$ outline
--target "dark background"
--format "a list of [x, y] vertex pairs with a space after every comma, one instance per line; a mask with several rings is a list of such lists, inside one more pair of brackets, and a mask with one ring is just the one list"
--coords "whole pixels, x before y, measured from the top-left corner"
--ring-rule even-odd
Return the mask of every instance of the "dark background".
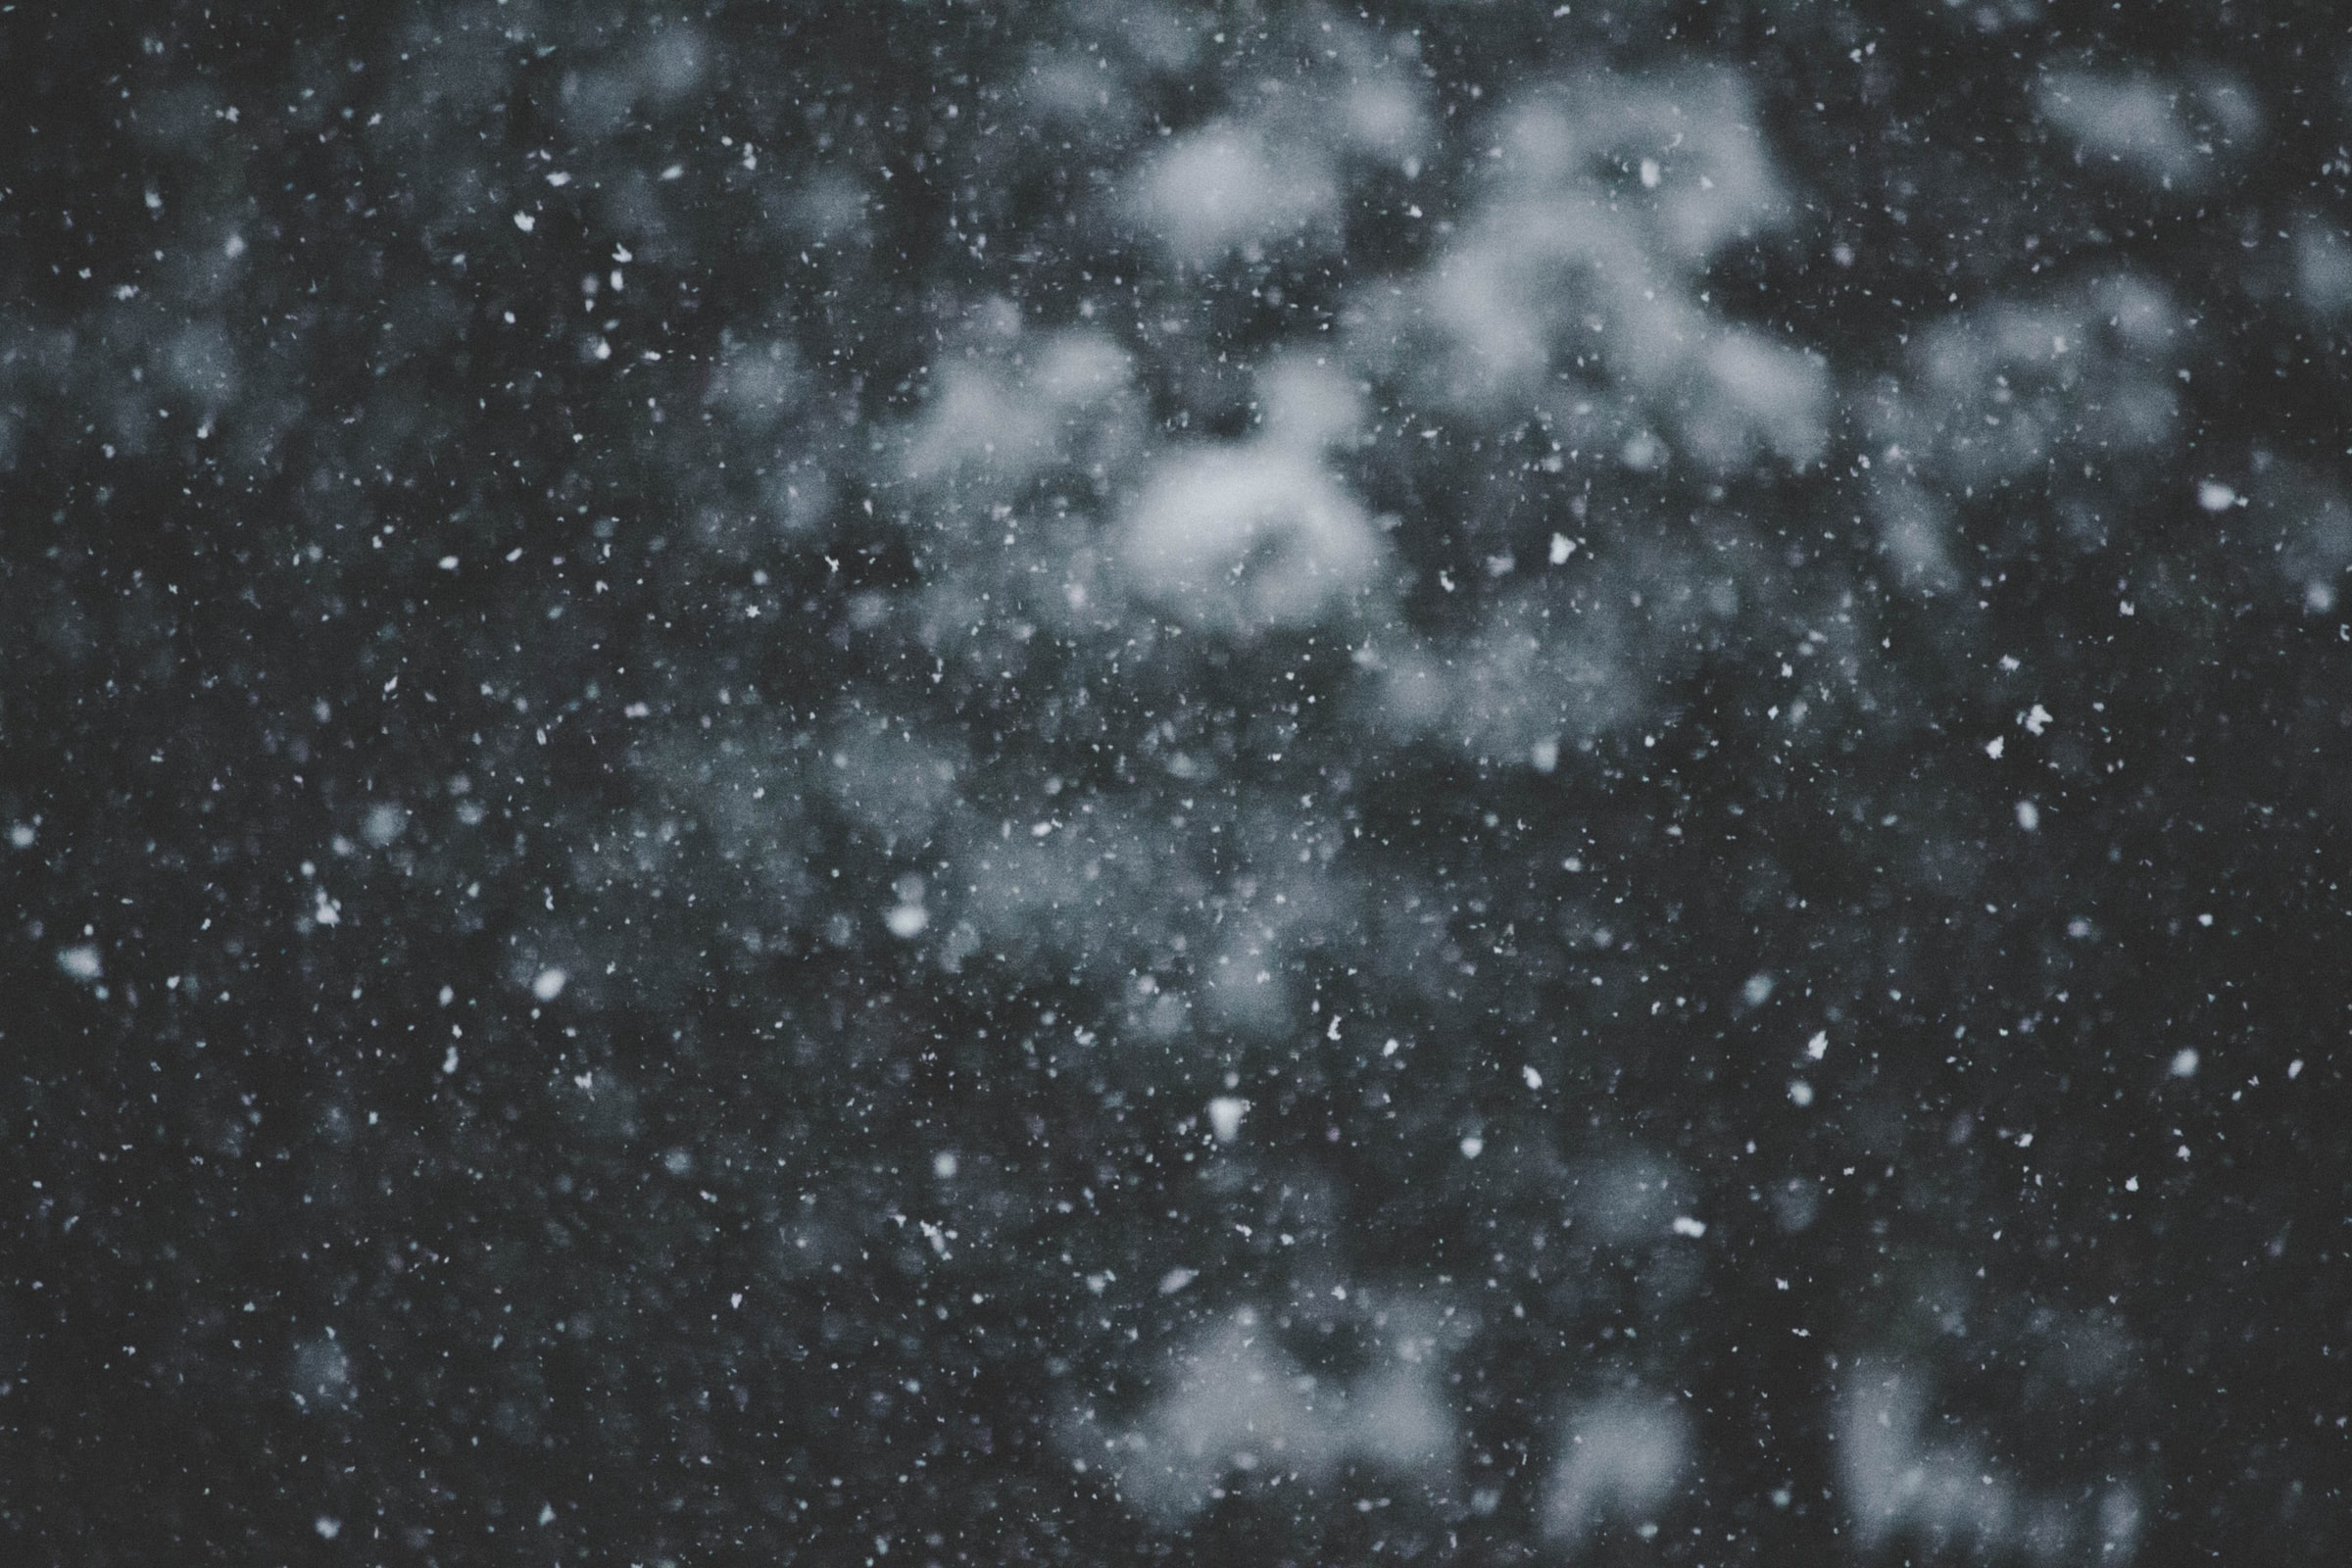
[[[1516, 1561], [1546, 1555], [1544, 1496], [1575, 1400], [1622, 1386], [1680, 1401], [1691, 1439], [1650, 1541], [1610, 1517], [1580, 1547], [1601, 1562], [2098, 1561], [2097, 1500], [2123, 1488], [2140, 1522], [2105, 1560], [2328, 1562], [2349, 1549], [2345, 770], [2352, 744], [2343, 305], [2351, 34], [2327, 5], [1708, 4], [1171, 10], [1038, 5], [16, 7], [0, 19], [0, 1558], [29, 1563], [863, 1561]], [[1544, 473], [1528, 420], [1444, 407], [1412, 366], [1364, 356], [1370, 438], [1334, 468], [1391, 529], [1377, 638], [1461, 650], [1567, 529], [1629, 676], [1610, 713], [1565, 729], [1556, 767], [1387, 714], [1346, 625], [1205, 633], [1146, 597], [1019, 597], [1109, 537], [1147, 458], [1065, 452], [1005, 478], [914, 479], [906, 440], [1002, 301], [1033, 331], [1090, 323], [1132, 356], [1127, 423], [1156, 447], [1251, 429], [1250, 364], [1359, 332], [1351, 302], [1441, 265], [1440, 217], [1470, 224], [1496, 108], [1556, 80], [1663, 84], [1700, 62], [1735, 72], [1788, 198], [1786, 219], [1704, 259], [1711, 310], [1820, 355], [1833, 388], [1816, 460], [1632, 465], [1594, 448]], [[1385, 1478], [1361, 1459], [1173, 1516], [1132, 1504], [1079, 1434], [1134, 1425], [1215, 1325], [1250, 1307], [1297, 1362], [1343, 1383], [1376, 1359], [1377, 1324], [1331, 1284], [1450, 1318], [1442, 1386], [1459, 1452]], [[1153, 147], [1335, 71], [1326, 23], [1409, 81], [1428, 121], [1416, 176], [1367, 168], [1307, 240], [1177, 266], [1120, 205]], [[1860, 1366], [1902, 1366], [1940, 1435], [2064, 1521], [2046, 1557], [2024, 1523], [1943, 1530], [1916, 1509], [1875, 1538], [1838, 1459], [1842, 1393]], [[2106, 371], [2025, 388], [1923, 349], [1994, 342], [2004, 307], [2102, 295], [2121, 276], [2157, 291], [2159, 330], [2084, 306]], [[2060, 72], [2159, 84], [2190, 162], [2087, 156], [2039, 95]], [[1949, 543], [1925, 568], [1889, 547], [1896, 427]], [[2045, 444], [1973, 491], [1959, 450], [2023, 396]], [[1281, 1000], [1223, 1005], [1207, 956], [1249, 926]], [[1083, 114], [1027, 85], [1072, 60], [1107, 84]], [[2158, 437], [2114, 439], [2112, 404], [2169, 398]], [[1214, 1144], [1201, 1107], [1227, 1091], [1251, 1102], [1241, 1139]], [[1633, 1173], [1672, 1183], [1668, 1206], [1592, 1196]], [[1038, 847], [1028, 894], [988, 890], [1025, 841]], [[921, 885], [918, 940], [884, 922]]]

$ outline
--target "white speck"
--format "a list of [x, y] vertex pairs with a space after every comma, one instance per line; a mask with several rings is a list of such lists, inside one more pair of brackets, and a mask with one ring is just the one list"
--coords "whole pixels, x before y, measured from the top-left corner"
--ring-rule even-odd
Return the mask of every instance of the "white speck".
[[2214, 922], [2214, 916], [2209, 912], [2201, 912], [2196, 916], [2199, 927], [2211, 927]]
[[451, 1075], [457, 1071], [460, 1057], [458, 1048], [453, 1044], [447, 1049], [441, 1068], [443, 1075]]
[[1183, 1290], [1199, 1277], [1199, 1270], [1180, 1266], [1168, 1270], [1157, 1283], [1160, 1294], [1171, 1295]]
[[1577, 549], [1577, 544], [1562, 534], [1554, 532], [1549, 543], [1548, 561], [1552, 564], [1560, 564], [1566, 563]]
[[2013, 655], [2001, 655], [1998, 661], [1998, 666], [2005, 672], [2013, 672], [2021, 667], [2021, 662]]
[[1393, 1056], [1399, 1048], [1399, 1042], [1394, 1038], [1390, 1038], [1385, 1042], [1382, 1052], [1383, 1058]]
[[460, 559], [454, 555], [446, 555], [438, 561], [438, 567], [446, 571], [454, 572], [458, 570], [460, 565]]
[[1747, 1005], [1751, 1007], [1761, 1006], [1774, 992], [1777, 982], [1769, 973], [1759, 972], [1750, 976], [1743, 985], [1742, 994]]
[[530, 213], [517, 211], [514, 216], [514, 225], [521, 231], [525, 233], [531, 233], [535, 226], [535, 219]]
[[1708, 1227], [1705, 1223], [1687, 1215], [1678, 1215], [1671, 1221], [1671, 1228], [1674, 1234], [1692, 1239], [1702, 1238], [1706, 1233]]
[[2019, 801], [2015, 808], [2015, 817], [2020, 828], [2029, 833], [2037, 830], [2039, 823], [2039, 813], [2037, 806], [2030, 801]]
[[2171, 1061], [2170, 1070], [2172, 1076], [2183, 1079], [2193, 1077], [2198, 1071], [2200, 1059], [2199, 1053], [2193, 1048], [2183, 1048], [2175, 1054]]
[[1528, 1088], [1533, 1091], [1542, 1089], [1544, 1080], [1538, 1069], [1531, 1065], [1525, 1065], [1522, 1070], [1524, 1080]]
[[313, 914], [316, 923], [321, 926], [333, 926], [339, 924], [340, 918], [338, 902], [330, 898], [322, 887], [315, 890], [316, 904]]
[[610, 342], [600, 337], [594, 347], [593, 352], [594, 358], [600, 362], [609, 361], [612, 352]]
[[738, 1291], [730, 1294], [730, 1307], [739, 1310], [744, 1298], [742, 1292]]
[[98, 979], [103, 971], [99, 950], [93, 945], [81, 945], [61, 950], [57, 956], [58, 964], [65, 973], [78, 980], [89, 981]]
[[2038, 737], [2052, 720], [2054, 716], [2037, 701], [2021, 721], [2031, 734]]
[[1788, 1086], [1788, 1095], [1791, 1102], [1801, 1108], [1808, 1106], [1814, 1102], [1815, 1092], [1810, 1084], [1802, 1079], [1791, 1079]]
[[222, 242], [222, 254], [232, 260], [242, 256], [248, 246], [240, 234], [230, 233]]
[[909, 902], [896, 905], [885, 912], [884, 921], [891, 934], [903, 940], [910, 940], [925, 930], [929, 922], [928, 912], [922, 905]]
[[567, 172], [553, 172], [546, 175], [547, 183], [552, 187], [561, 188], [570, 183], [571, 177]]
[[1806, 1054], [1810, 1059], [1818, 1061], [1824, 1058], [1829, 1048], [1829, 1041], [1826, 1031], [1816, 1031], [1808, 1041], [1806, 1047]]
[[660, 177], [663, 181], [671, 181], [682, 177], [684, 172], [683, 165], [673, 164], [664, 168], [662, 172]]
[[557, 1516], [552, 1504], [544, 1503], [536, 1522], [542, 1526], [553, 1523]]
[[1212, 1131], [1218, 1142], [1229, 1144], [1236, 1140], [1249, 1107], [1249, 1102], [1237, 1097], [1223, 1096], [1211, 1099], [1206, 1108]]
[[541, 970], [531, 983], [532, 994], [542, 1003], [552, 1003], [562, 995], [568, 982], [568, 973], [561, 967], [552, 966]]
[[2304, 1067], [2304, 1062], [2302, 1058], [2296, 1058], [2290, 1061], [2287, 1070], [2287, 1075], [2290, 1081], [2297, 1079]]
[[958, 1156], [953, 1151], [942, 1151], [933, 1157], [932, 1166], [935, 1177], [943, 1180], [952, 1179], [956, 1176], [959, 1168]]
[[1032, 825], [1030, 831], [1033, 838], [1041, 839], [1051, 834], [1054, 829], [1054, 824], [1050, 821], [1041, 821]]
[[1464, 1158], [1477, 1159], [1483, 1152], [1485, 1146], [1483, 1137], [1474, 1134], [1463, 1137], [1459, 1146]]
[[2119, 603], [2119, 611], [2122, 615], [2127, 617], [2135, 615], [2135, 606], [2132, 601], [2124, 600]]
[[2139, 1184], [2135, 1175], [2127, 1179], [2124, 1185], [2127, 1192], [2138, 1192]]
[[331, 1541], [339, 1535], [342, 1525], [339, 1519], [321, 1514], [315, 1521], [315, 1530], [321, 1539]]
[[2001, 758], [2005, 749], [2005, 737], [1996, 737], [1985, 743], [1984, 750], [1987, 757], [1996, 760]]
[[1660, 182], [1662, 170], [1656, 160], [1645, 158], [1640, 161], [1639, 175], [1641, 182], [1644, 188], [1655, 189]]
[[2239, 498], [2236, 492], [2230, 486], [2214, 480], [2208, 479], [2199, 482], [2197, 493], [2198, 504], [2203, 511], [2217, 514], [2228, 510], [2238, 503]]

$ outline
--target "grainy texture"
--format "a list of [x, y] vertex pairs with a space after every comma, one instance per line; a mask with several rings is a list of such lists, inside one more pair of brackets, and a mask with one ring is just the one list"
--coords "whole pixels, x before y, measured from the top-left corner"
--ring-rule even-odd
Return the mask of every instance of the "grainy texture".
[[2352, 36], [2333, 6], [1808, 3], [1305, 6], [482, 4], [12, 7], [0, 21], [0, 1555], [10, 1563], [2324, 1562], [2352, 1551], [2345, 779], [2352, 774], [2345, 324], [2352, 316]]

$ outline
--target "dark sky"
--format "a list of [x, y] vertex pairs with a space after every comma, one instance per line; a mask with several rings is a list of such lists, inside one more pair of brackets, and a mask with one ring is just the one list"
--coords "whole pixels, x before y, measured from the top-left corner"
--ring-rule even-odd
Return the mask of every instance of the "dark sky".
[[25, 1564], [623, 1562], [2305, 1562], [2341, 1557], [2352, 1437], [2346, 786], [2352, 755], [2345, 331], [2352, 315], [2352, 35], [2327, 6], [1915, 4], [568, 6], [478, 3], [368, 7], [18, 6], [0, 22], [0, 1558]]

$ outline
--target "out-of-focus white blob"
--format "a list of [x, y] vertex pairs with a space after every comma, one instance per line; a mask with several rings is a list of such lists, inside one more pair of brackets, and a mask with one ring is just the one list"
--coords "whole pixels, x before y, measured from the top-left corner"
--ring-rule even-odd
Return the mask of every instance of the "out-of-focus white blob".
[[2133, 175], [2166, 186], [2191, 181], [2201, 174], [2196, 147], [2178, 114], [2179, 90], [2148, 77], [2113, 75], [2084, 71], [2061, 71], [2047, 75], [2039, 91], [2037, 108], [2042, 117], [2074, 140], [2086, 159], [2124, 166]]
[[705, 400], [747, 427], [765, 428], [798, 412], [806, 404], [814, 383], [797, 348], [789, 339], [778, 336], [757, 343], [730, 341], [723, 348]]
[[[1867, 418], [1870, 502], [1885, 549], [1899, 582], [1929, 593], [1957, 586], [1951, 501], [2045, 476], [2063, 495], [2052, 519], [2084, 549], [2104, 540], [2107, 473], [2114, 463], [2173, 441], [2179, 424], [2179, 365], [2188, 328], [2181, 311], [2163, 290], [2132, 274], [2117, 273], [2034, 298], [1996, 301], [1952, 314], [1915, 335], [1902, 374], [1885, 377], [1856, 400]], [[2043, 523], [2030, 513], [1984, 525], [2016, 536], [1982, 541], [2021, 548]]]
[[1246, 638], [1271, 630], [1310, 627], [1338, 616], [1373, 587], [1383, 555], [1364, 509], [1327, 472], [1311, 450], [1271, 439], [1193, 451], [1167, 461], [1150, 479], [1128, 514], [1120, 553], [1136, 593], [1185, 624]]
[[2352, 308], [2352, 239], [2336, 224], [2314, 215], [2303, 220], [2295, 229], [2295, 293], [2304, 310], [2323, 317], [2337, 317]]
[[[1829, 375], [1820, 358], [1721, 320], [1702, 297], [1701, 274], [1717, 251], [1786, 220], [1789, 204], [1755, 122], [1751, 93], [1735, 74], [1696, 72], [1646, 77], [1595, 74], [1533, 93], [1500, 116], [1489, 190], [1416, 291], [1364, 302], [1365, 336], [1397, 359], [1393, 368], [1425, 381], [1429, 395], [1486, 414], [1532, 398], [1557, 404], [1554, 425], [1594, 446], [1603, 430], [1630, 467], [1658, 468], [1679, 449], [1718, 472], [1771, 454], [1799, 466], [1819, 460], [1828, 440]], [[1427, 355], [1411, 345], [1435, 338]]]
[[1213, 958], [1199, 965], [1197, 986], [1205, 1014], [1225, 1030], [1269, 1041], [1286, 1036], [1299, 1026], [1298, 996], [1291, 982], [1293, 954], [1319, 946], [1325, 934], [1347, 925], [1352, 883], [1310, 873], [1282, 879], [1278, 897], [1260, 896], [1224, 922], [1222, 944]]
[[1363, 417], [1362, 397], [1355, 384], [1323, 358], [1295, 354], [1274, 360], [1257, 377], [1263, 439], [1295, 450], [1318, 452], [1355, 437]]
[[639, 88], [657, 102], [670, 103], [692, 92], [703, 80], [710, 51], [702, 33], [690, 25], [670, 22], [649, 36], [638, 59]]
[[1263, 248], [1334, 220], [1340, 204], [1341, 187], [1325, 152], [1310, 142], [1273, 139], [1261, 127], [1220, 120], [1177, 137], [1142, 168], [1131, 195], [1133, 220], [1157, 240], [1171, 260], [1185, 267], [1207, 267], [1234, 253]]
[[[1313, 250], [1337, 246], [1350, 184], [1374, 167], [1400, 169], [1413, 178], [1429, 146], [1431, 122], [1422, 81], [1392, 34], [1325, 20], [1314, 32], [1314, 67], [1296, 78], [1260, 81], [1248, 111], [1215, 120], [1160, 143], [1126, 172], [1119, 191], [1117, 220], [1156, 243], [1164, 260], [1180, 268], [1211, 268], [1237, 255], [1253, 263], [1278, 247], [1303, 241]], [[1098, 58], [1080, 65], [1059, 96], [1103, 97]], [[1089, 115], [1135, 113], [1113, 95]], [[1198, 29], [1182, 29], [1197, 42]]]
[[370, 807], [363, 819], [362, 835], [371, 846], [380, 849], [389, 847], [405, 833], [409, 817], [409, 811], [396, 802], [379, 802]]
[[2142, 1521], [2142, 1512], [2136, 1493], [2129, 1486], [2117, 1485], [2109, 1488], [2100, 1497], [2097, 1525], [2101, 1562], [2128, 1562], [2134, 1553]]
[[1057, 333], [1046, 340], [1036, 355], [1030, 376], [1031, 385], [1056, 408], [1066, 410], [1092, 405], [1122, 395], [1129, 385], [1132, 369], [1130, 357], [1111, 337], [1099, 331], [1082, 330]]
[[1561, 736], [1590, 737], [1602, 733], [1635, 710], [1641, 690], [1630, 669], [1629, 630], [1616, 604], [1597, 604], [1580, 615], [1555, 614], [1543, 589], [1503, 597], [1468, 638], [1444, 652], [1404, 644], [1378, 653], [1380, 717], [1385, 726], [1405, 734], [1436, 732], [1473, 755], [1531, 758], [1545, 744], [1556, 766]]
[[2249, 487], [2252, 508], [2278, 530], [2278, 564], [2285, 585], [2309, 613], [2324, 614], [2335, 609], [2341, 580], [2352, 564], [2352, 506], [2329, 474], [2323, 469], [2274, 460], [2258, 468], [2258, 477]]
[[356, 1395], [354, 1374], [350, 1357], [332, 1333], [304, 1339], [294, 1347], [289, 1373], [290, 1393], [299, 1408], [310, 1411], [338, 1408], [350, 1403]]
[[1696, 1197], [1695, 1187], [1671, 1164], [1645, 1150], [1634, 1147], [1610, 1155], [1592, 1155], [1578, 1168], [1571, 1181], [1569, 1197], [1580, 1230], [1606, 1246], [1621, 1246], [1648, 1242], [1669, 1229], [1669, 1218], [1678, 1204]]
[[965, 465], [982, 465], [1018, 473], [1031, 468], [1051, 453], [1054, 427], [1048, 412], [1015, 392], [1009, 380], [994, 367], [957, 362], [940, 368], [934, 392], [909, 440], [906, 470], [910, 479], [943, 476]]
[[1754, 331], [1728, 332], [1706, 348], [1683, 422], [1685, 438], [1698, 459], [1720, 471], [1753, 459], [1761, 448], [1800, 467], [1819, 461], [1827, 444], [1830, 392], [1826, 364], [1820, 356], [1780, 345]]
[[1127, 1502], [1161, 1528], [1180, 1527], [1230, 1487], [1246, 1485], [1252, 1476], [1318, 1486], [1350, 1461], [1366, 1462], [1396, 1474], [1439, 1475], [1438, 1491], [1450, 1484], [1457, 1433], [1420, 1341], [1399, 1345], [1396, 1360], [1369, 1371], [1350, 1386], [1310, 1375], [1273, 1342], [1269, 1326], [1246, 1308], [1177, 1356], [1174, 1379], [1134, 1427], [1106, 1442], [1092, 1411], [1080, 1414], [1066, 1431], [1070, 1446], [1088, 1462], [1104, 1462]]
[[1406, 157], [1426, 143], [1427, 119], [1420, 96], [1406, 81], [1394, 77], [1372, 76], [1353, 79], [1338, 96], [1338, 125], [1351, 149], [1370, 155], [1396, 159]]
[[2074, 141], [2085, 164], [2114, 166], [2141, 182], [2169, 190], [2196, 191], [2210, 183], [2234, 154], [2250, 149], [2263, 135], [2263, 116], [2251, 92], [2242, 83], [2214, 73], [2191, 84], [2085, 70], [2062, 70], [2045, 75], [2037, 100], [2038, 114]]
[[2016, 1508], [2012, 1486], [1974, 1447], [1948, 1444], [1930, 1446], [1920, 1433], [1927, 1400], [1922, 1381], [1896, 1365], [1865, 1357], [1854, 1365], [1842, 1394], [1838, 1451], [1846, 1498], [1865, 1552], [1905, 1530], [1918, 1530], [1938, 1549], [1957, 1539], [1967, 1539], [1981, 1554], [1990, 1554], [2005, 1536]]
[[1399, 1363], [1383, 1369], [1350, 1388], [1347, 1407], [1346, 1449], [1398, 1474], [1450, 1472], [1456, 1437], [1453, 1421], [1427, 1370]]
[[568, 74], [559, 98], [567, 128], [576, 136], [595, 140], [620, 132], [635, 111], [670, 107], [692, 92], [706, 77], [710, 52], [707, 38], [695, 27], [674, 22], [646, 34], [636, 48], [615, 53], [602, 67]]
[[1093, 8], [1072, 13], [1054, 46], [1037, 48], [1016, 74], [1018, 102], [1028, 121], [1052, 127], [1058, 141], [1088, 157], [1103, 157], [1120, 145], [1149, 113], [1152, 76], [1193, 72], [1209, 38], [1198, 18], [1150, 0], [1129, 0], [1115, 8]]
[[783, 231], [799, 242], [821, 241], [829, 245], [862, 246], [872, 239], [871, 215], [883, 207], [884, 197], [869, 191], [851, 173], [839, 168], [823, 167], [811, 171], [781, 199], [778, 220]]
[[1546, 1537], [1575, 1546], [1606, 1521], [1647, 1524], [1670, 1501], [1690, 1455], [1690, 1420], [1681, 1408], [1663, 1397], [1625, 1392], [1577, 1406], [1563, 1425], [1564, 1443], [1542, 1503], [1542, 1524]]
[[210, 415], [224, 406], [235, 395], [243, 379], [236, 349], [225, 329], [216, 320], [202, 319], [185, 322], [172, 337], [162, 357], [164, 371], [185, 394], [198, 402]]
[[[1777, 223], [1786, 214], [1788, 199], [1759, 130], [1753, 94], [1736, 74], [1690, 70], [1670, 75], [1588, 75], [1523, 101], [1509, 119], [1501, 144], [1505, 180], [1540, 187], [1570, 187], [1595, 198], [1589, 206], [1605, 211], [1612, 195], [1645, 234], [1650, 247], [1684, 268], [1696, 268], [1727, 243]], [[1634, 202], [1634, 190], [1650, 193]]]
[[[976, 951], [1006, 956], [1004, 961], [1060, 964], [1070, 973], [1112, 984], [1126, 984], [1152, 952], [1183, 928], [1184, 913], [1208, 893], [1185, 843], [1162, 815], [1134, 813], [1099, 797], [1092, 808], [1043, 823], [1015, 822], [959, 808], [948, 816], [943, 860], [962, 869], [956, 920], [942, 936], [941, 962], [953, 965]], [[1190, 1002], [1180, 992], [1156, 991], [1145, 1010], [1169, 1029], [1180, 1026]]]
[[2020, 1484], [1973, 1440], [1936, 1441], [1922, 1433], [1928, 1406], [1926, 1379], [1896, 1362], [1866, 1354], [1854, 1361], [1842, 1383], [1838, 1419], [1838, 1454], [1845, 1498], [1862, 1551], [1868, 1553], [1895, 1539], [1915, 1539], [1936, 1556], [1956, 1550], [1984, 1558], [2021, 1549], [2037, 1560], [2127, 1564], [2137, 1544], [2140, 1511], [2136, 1495], [2127, 1483], [2110, 1482], [2093, 1509], [2081, 1506], [2090, 1494], [2070, 1489], [2037, 1494]]
[[991, 334], [1007, 341], [993, 354], [950, 361], [936, 369], [933, 395], [907, 434], [904, 474], [917, 482], [942, 482], [981, 474], [1009, 489], [1054, 462], [1072, 456], [1087, 430], [1121, 412], [1131, 374], [1127, 355], [1102, 333], [1080, 328], [1022, 343], [1017, 319]]

